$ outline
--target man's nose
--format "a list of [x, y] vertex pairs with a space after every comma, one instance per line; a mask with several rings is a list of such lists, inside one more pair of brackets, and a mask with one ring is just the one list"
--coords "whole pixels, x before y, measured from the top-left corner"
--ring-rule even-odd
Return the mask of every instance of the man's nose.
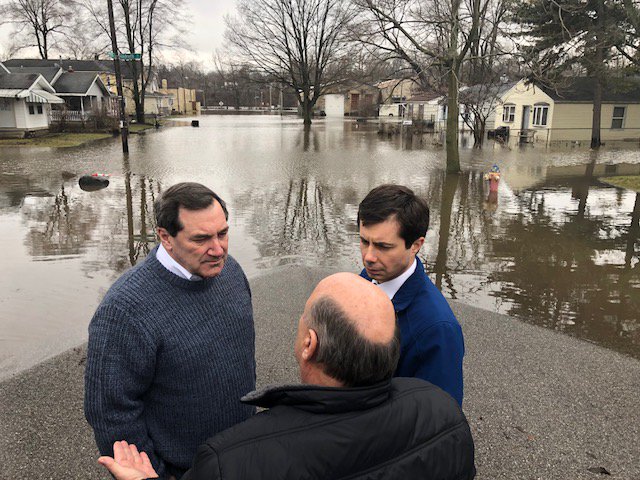
[[364, 259], [365, 262], [370, 263], [375, 263], [377, 260], [377, 256], [376, 258], [375, 252], [372, 246], [368, 246], [365, 252]]
[[210, 244], [209, 248], [207, 252], [210, 256], [216, 257], [220, 257], [224, 254], [224, 250], [218, 238], [213, 238]]

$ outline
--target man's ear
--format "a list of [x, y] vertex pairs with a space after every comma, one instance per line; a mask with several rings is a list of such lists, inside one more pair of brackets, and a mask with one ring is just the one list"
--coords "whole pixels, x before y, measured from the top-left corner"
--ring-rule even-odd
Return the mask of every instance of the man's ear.
[[172, 247], [170, 239], [172, 238], [168, 231], [165, 228], [161, 227], [157, 227], [157, 234], [160, 239], [161, 242], [164, 247], [168, 251], [172, 249]]
[[416, 255], [423, 245], [425, 241], [425, 237], [419, 237], [418, 239], [414, 241], [410, 248], [414, 256], [415, 255]]
[[303, 343], [303, 348], [301, 353], [302, 359], [306, 361], [310, 361], [314, 356], [317, 351], [318, 343], [318, 339], [316, 331], [312, 329], [308, 329], [308, 330]]

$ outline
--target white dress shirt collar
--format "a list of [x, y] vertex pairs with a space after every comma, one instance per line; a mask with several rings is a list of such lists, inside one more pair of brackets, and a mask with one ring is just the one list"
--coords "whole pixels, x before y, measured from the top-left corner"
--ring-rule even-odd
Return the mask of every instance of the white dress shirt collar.
[[168, 270], [172, 273], [182, 278], [186, 279], [190, 281], [198, 281], [203, 279], [199, 276], [191, 273], [187, 270], [174, 259], [166, 250], [162, 244], [160, 244], [156, 253], [156, 257], [161, 264]]
[[373, 283], [378, 285], [387, 295], [392, 300], [397, 292], [411, 275], [414, 273], [417, 266], [417, 261], [414, 257], [414, 260], [410, 267], [403, 273], [397, 277], [391, 280], [381, 283], [379, 283], [374, 280]]

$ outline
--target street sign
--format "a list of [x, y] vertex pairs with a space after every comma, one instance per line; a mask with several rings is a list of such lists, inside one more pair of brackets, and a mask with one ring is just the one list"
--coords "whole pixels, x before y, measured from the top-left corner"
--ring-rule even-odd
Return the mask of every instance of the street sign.
[[[141, 58], [141, 54], [139, 53], [119, 53], [118, 58], [121, 60], [127, 61], [134, 60], [140, 60]], [[116, 55], [112, 52], [108, 52], [108, 56], [113, 59], [115, 59]]]

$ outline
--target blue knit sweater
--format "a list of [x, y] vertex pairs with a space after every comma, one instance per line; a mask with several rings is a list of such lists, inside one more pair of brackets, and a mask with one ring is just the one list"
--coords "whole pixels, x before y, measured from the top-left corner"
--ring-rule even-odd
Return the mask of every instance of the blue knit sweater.
[[181, 469], [188, 469], [198, 446], [209, 437], [250, 417], [254, 408], [242, 404], [238, 399], [255, 388], [255, 339], [250, 290], [246, 277], [237, 262], [229, 256], [220, 275], [197, 282], [188, 281], [168, 271], [156, 258], [157, 247], [141, 263], [124, 274], [113, 284], [96, 311], [89, 327], [88, 357], [85, 378], [85, 415], [93, 429], [100, 452], [111, 456], [113, 441], [124, 439], [148, 453], [156, 470], [163, 476], [167, 463]]

